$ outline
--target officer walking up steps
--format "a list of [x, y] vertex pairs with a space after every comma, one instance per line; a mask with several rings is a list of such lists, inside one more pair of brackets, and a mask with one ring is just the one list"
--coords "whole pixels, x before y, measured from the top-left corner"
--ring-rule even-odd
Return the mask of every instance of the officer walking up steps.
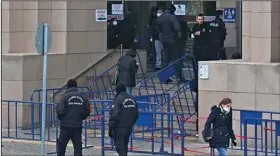
[[113, 138], [116, 150], [119, 155], [120, 156], [127, 156], [129, 138], [131, 134], [133, 125], [135, 124], [139, 116], [138, 108], [136, 102], [137, 101], [132, 100], [131, 96], [126, 93], [126, 88], [124, 84], [120, 83], [118, 83], [116, 87], [116, 90], [117, 94], [115, 99], [113, 102], [112, 108], [110, 111], [110, 117], [108, 125], [109, 129], [108, 135], [112, 138]]
[[226, 37], [226, 31], [225, 24], [220, 17], [221, 16], [223, 11], [221, 10], [217, 10], [216, 12], [216, 16], [215, 20], [211, 21], [209, 24], [209, 42], [207, 52], [209, 53], [209, 57], [208, 60], [226, 59], [226, 57], [224, 45], [224, 41]]
[[90, 109], [88, 99], [86, 95], [78, 92], [76, 80], [72, 79], [71, 79], [67, 82], [67, 86], [68, 90], [62, 95], [60, 99], [60, 103], [57, 105], [56, 110], [58, 118], [60, 121], [60, 133], [59, 137], [57, 141], [57, 145], [58, 149], [57, 156], [65, 156], [65, 153], [67, 145], [70, 139], [71, 139], [74, 146], [74, 156], [82, 156], [82, 136], [81, 138], [82, 130], [82, 123], [90, 114]]

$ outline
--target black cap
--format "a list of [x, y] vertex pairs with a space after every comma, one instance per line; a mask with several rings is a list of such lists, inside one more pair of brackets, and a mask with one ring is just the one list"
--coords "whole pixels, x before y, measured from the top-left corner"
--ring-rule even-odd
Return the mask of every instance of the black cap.
[[216, 10], [216, 17], [218, 17], [223, 14], [223, 10]]
[[171, 11], [173, 14], [176, 10], [176, 7], [172, 4], [170, 4], [167, 9]]
[[122, 83], [121, 82], [116, 85], [116, 90], [117, 94], [122, 93], [120, 92], [125, 92], [126, 90], [126, 86]]
[[77, 86], [77, 81], [75, 79], [72, 79], [68, 80], [67, 84], [67, 88], [76, 88]]

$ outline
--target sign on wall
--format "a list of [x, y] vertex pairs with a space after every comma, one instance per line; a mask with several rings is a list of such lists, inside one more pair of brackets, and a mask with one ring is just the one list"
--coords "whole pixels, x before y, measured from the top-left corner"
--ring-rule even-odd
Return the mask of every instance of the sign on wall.
[[96, 22], [107, 22], [107, 9], [97, 9], [96, 12]]
[[224, 22], [227, 23], [235, 23], [236, 21], [236, 9], [234, 8], [224, 8]]
[[177, 15], [186, 15], [186, 5], [184, 4], [175, 4], [174, 6], [176, 7], [176, 11], [174, 12], [176, 16]]
[[199, 66], [199, 78], [202, 79], [209, 79], [209, 68], [208, 64], [202, 64], [200, 65]]
[[123, 5], [121, 4], [112, 4], [112, 15], [119, 15], [123, 14]]

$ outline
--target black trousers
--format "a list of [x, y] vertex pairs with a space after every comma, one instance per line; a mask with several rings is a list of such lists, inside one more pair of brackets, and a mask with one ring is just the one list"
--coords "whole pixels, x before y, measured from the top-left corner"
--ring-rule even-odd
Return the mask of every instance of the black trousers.
[[129, 137], [130, 137], [132, 131], [132, 127], [123, 127], [119, 128], [116, 128], [112, 131], [114, 131], [114, 143], [116, 150], [119, 155], [120, 156], [127, 156], [128, 150]]
[[[167, 40], [161, 40], [163, 47], [163, 68], [167, 67], [171, 62], [174, 62], [182, 56], [179, 50], [180, 50], [178, 42], [174, 41], [176, 40], [169, 39], [165, 39]], [[175, 75], [177, 79], [181, 79], [182, 78], [181, 74], [181, 70], [182, 66], [181, 67], [181, 62], [177, 62], [179, 63], [174, 64], [175, 72], [176, 75]]]
[[72, 142], [74, 147], [74, 156], [82, 156], [82, 136], [81, 138], [82, 132], [82, 127], [80, 128], [66, 128], [60, 127], [60, 133], [59, 137], [57, 141], [57, 147], [58, 149], [57, 156], [65, 156], [66, 148], [69, 141], [71, 139]]

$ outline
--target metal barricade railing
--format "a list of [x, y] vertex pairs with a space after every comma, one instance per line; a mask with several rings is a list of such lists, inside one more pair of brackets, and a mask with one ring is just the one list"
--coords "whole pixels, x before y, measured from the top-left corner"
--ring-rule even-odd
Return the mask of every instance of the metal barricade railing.
[[[90, 82], [89, 87], [92, 91], [105, 90], [114, 90], [113, 82], [113, 78], [118, 69], [118, 63], [116, 64], [105, 71]], [[140, 74], [136, 74], [136, 84], [138, 84], [140, 82], [145, 79], [144, 68], [143, 70], [142, 62], [140, 56], [137, 51], [136, 55], [137, 55], [139, 65], [140, 73], [138, 72]]]
[[[41, 111], [40, 106], [43, 104], [40, 102], [26, 101], [6, 100], [1, 100], [2, 108], [2, 118], [4, 119], [2, 123], [2, 137], [5, 138], [23, 139], [28, 140], [40, 140], [41, 134], [41, 119], [38, 115]], [[47, 113], [46, 120], [46, 141], [51, 141], [55, 142], [58, 135], [57, 128], [56, 128], [58, 123], [56, 116], [53, 115], [53, 113]], [[46, 103], [46, 112], [54, 112], [55, 107], [55, 103]], [[31, 108], [39, 108], [38, 112], [33, 111], [33, 113]], [[37, 135], [34, 133], [40, 133]]]
[[[280, 120], [258, 119], [260, 118], [244, 118], [243, 122], [244, 128], [244, 156], [253, 155], [265, 155], [265, 156], [269, 155], [273, 155], [277, 156], [280, 155], [279, 149], [280, 124]], [[252, 138], [252, 141], [248, 140], [248, 138]], [[252, 146], [254, 147], [252, 151]], [[261, 129], [261, 132], [258, 131]], [[252, 144], [251, 146], [248, 144]], [[274, 127], [273, 129], [271, 128]], [[261, 140], [261, 145], [260, 143]]]
[[[176, 73], [175, 68], [178, 68], [179, 66], [182, 68], [183, 61], [187, 61], [189, 63], [184, 64], [185, 68], [189, 71], [187, 72], [188, 74], [187, 83], [193, 79], [195, 77], [191, 69], [193, 69], [196, 67], [193, 67], [193, 62], [195, 62], [193, 55], [190, 53], [187, 54], [181, 58], [175, 61], [168, 66], [161, 70], [157, 72], [148, 78], [147, 78], [143, 80], [137, 85], [138, 89], [139, 95], [145, 94], [150, 95], [148, 94], [167, 93], [170, 91], [177, 91], [180, 84], [176, 83], [172, 86], [168, 88], [163, 87], [163, 85], [169, 78], [173, 77]], [[141, 88], [146, 87], [146, 93], [143, 93], [141, 89]], [[156, 86], [157, 83], [159, 86]], [[151, 91], [152, 91], [152, 93], [148, 92]]]
[[[177, 126], [177, 122], [174, 123], [176, 117], [183, 118], [183, 114], [158, 111], [152, 109], [144, 110], [140, 108], [139, 117], [133, 129], [130, 139], [129, 148], [129, 152], [148, 154], [174, 155], [183, 155], [186, 150], [184, 147], [184, 120], [181, 121], [180, 125]], [[104, 156], [106, 151], [114, 151], [113, 140], [107, 136], [107, 127], [106, 125], [108, 121], [109, 115], [110, 105], [107, 104], [106, 101], [100, 101], [102, 106], [101, 113], [102, 116], [101, 121], [101, 143], [102, 151], [101, 155]], [[153, 105], [155, 104], [149, 103], [144, 103], [147, 105]], [[163, 120], [166, 118], [170, 118], [170, 120]]]

